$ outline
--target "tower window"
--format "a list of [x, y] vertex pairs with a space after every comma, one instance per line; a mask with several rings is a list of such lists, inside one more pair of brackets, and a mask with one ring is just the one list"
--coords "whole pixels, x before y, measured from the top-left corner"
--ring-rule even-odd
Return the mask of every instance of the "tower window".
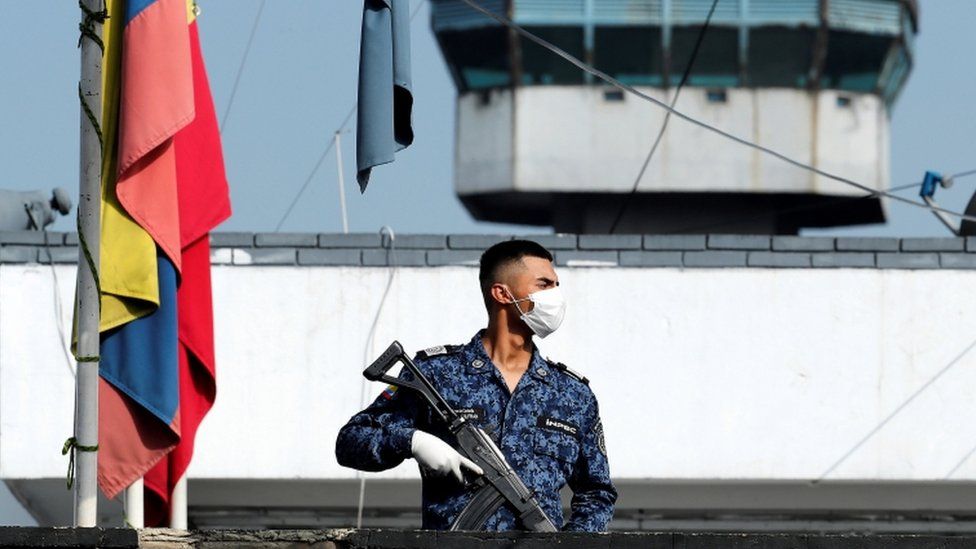
[[710, 89], [706, 91], [706, 98], [709, 103], [716, 103], [723, 104], [728, 102], [727, 90], [723, 89]]

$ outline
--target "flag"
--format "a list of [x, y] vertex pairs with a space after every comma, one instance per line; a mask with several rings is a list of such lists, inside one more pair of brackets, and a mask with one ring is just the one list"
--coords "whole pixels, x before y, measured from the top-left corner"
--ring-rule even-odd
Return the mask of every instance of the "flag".
[[130, 1], [111, 0], [106, 4], [110, 16], [103, 32], [103, 134], [105, 138], [102, 191], [99, 276], [102, 290], [101, 349], [99, 400], [99, 485], [110, 498], [143, 475], [177, 443], [180, 437], [177, 344], [176, 289], [180, 259], [170, 236], [175, 225], [176, 203], [175, 160], [172, 154], [172, 134], [193, 117], [192, 84], [188, 53], [183, 61], [166, 53], [168, 46], [173, 52], [190, 51], [185, 24], [185, 0]]
[[180, 440], [176, 447], [154, 466], [145, 477], [146, 495], [146, 525], [167, 523], [170, 496], [176, 483], [184, 475], [192, 457], [196, 432], [203, 418], [213, 405], [216, 389], [210, 267], [209, 231], [230, 215], [230, 205], [218, 126], [201, 51], [195, 13], [190, 5], [189, 26], [195, 108], [196, 115], [193, 121], [176, 134], [174, 141], [178, 190], [182, 278], [177, 294], [179, 348]]
[[[181, 450], [184, 472], [192, 450], [192, 436], [215, 396], [208, 232], [231, 213], [217, 131], [200, 131], [201, 126], [215, 121], [203, 69], [189, 0], [108, 0], [109, 17], [103, 32], [103, 134], [105, 138], [101, 207], [100, 278], [102, 294], [99, 430], [99, 485], [109, 498], [160, 465], [173, 450]], [[147, 482], [155, 494], [159, 485]], [[208, 202], [197, 206], [194, 199]], [[179, 150], [193, 151], [181, 156]]]
[[357, 178], [361, 192], [365, 192], [373, 166], [394, 162], [394, 154], [413, 143], [412, 114], [413, 101], [410, 60], [410, 21], [408, 0], [365, 0], [362, 23], [358, 90], [357, 135]]

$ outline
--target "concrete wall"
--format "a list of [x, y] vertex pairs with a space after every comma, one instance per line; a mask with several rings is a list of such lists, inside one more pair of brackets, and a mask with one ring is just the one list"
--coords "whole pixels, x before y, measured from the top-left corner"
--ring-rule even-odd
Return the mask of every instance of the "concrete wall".
[[[576, 86], [530, 86], [513, 91], [471, 92], [458, 97], [456, 187], [460, 195], [497, 191], [627, 193], [663, 121], [666, 110], [628, 94], [623, 101], [606, 101], [603, 88]], [[727, 89], [727, 103], [710, 103], [703, 88], [684, 89], [676, 109], [747, 140], [768, 146], [799, 161], [848, 177], [877, 190], [889, 186], [888, 118], [883, 101], [875, 95], [827, 90], [816, 92], [788, 89]], [[640, 186], [644, 192], [799, 192], [852, 195], [857, 189], [798, 169], [674, 117]], [[673, 92], [655, 88], [639, 88], [643, 92], [668, 104]], [[850, 101], [845, 107], [838, 104], [839, 95]]]
[[[558, 270], [570, 305], [564, 327], [540, 344], [544, 353], [587, 375], [600, 401], [613, 475], [623, 487], [620, 508], [710, 508], [784, 510], [804, 507], [787, 493], [768, 499], [755, 499], [765, 486], [817, 487], [813, 481], [860, 483], [858, 508], [934, 509], [973, 515], [976, 501], [965, 495], [976, 480], [976, 459], [969, 459], [976, 443], [976, 312], [973, 308], [973, 270], [949, 268], [790, 269], [762, 267], [708, 268], [702, 257], [725, 259], [733, 250], [686, 251], [683, 268], [616, 267], [619, 250], [576, 251], [579, 262], [564, 254]], [[233, 264], [231, 257], [261, 258], [262, 248], [215, 249], [213, 275], [218, 367], [218, 401], [200, 429], [191, 480], [216, 483], [282, 482], [281, 501], [304, 502], [295, 482], [347, 487], [335, 494], [354, 494], [355, 472], [336, 465], [333, 446], [337, 429], [360, 407], [363, 389], [370, 400], [382, 387], [363, 383], [361, 367], [395, 337], [411, 350], [439, 344], [466, 342], [485, 321], [474, 266], [399, 267], [380, 317], [372, 346], [366, 340], [392, 269], [385, 267]], [[28, 263], [0, 263], [0, 477], [22, 488], [37, 480], [62, 489], [66, 461], [58, 450], [71, 431], [73, 378], [61, 337], [69, 333], [75, 266]], [[699, 486], [741, 484], [736, 496], [706, 493], [680, 500], [666, 486]], [[230, 505], [242, 498], [260, 502], [262, 491], [214, 490], [207, 505]], [[816, 508], [825, 511], [850, 505], [851, 492], [819, 492]], [[413, 462], [368, 478], [415, 483], [418, 476]], [[861, 252], [822, 252], [832, 257], [910, 258], [929, 255], [911, 252]], [[715, 246], [750, 246], [750, 239], [715, 239]], [[897, 502], [879, 486], [907, 485]], [[952, 248], [963, 240], [928, 241], [928, 249]], [[802, 247], [829, 239], [774, 240]], [[613, 237], [603, 247], [622, 245], [630, 240]], [[344, 495], [329, 505], [352, 504]], [[663, 244], [651, 237], [643, 245]]]
[[[976, 321], [971, 299], [973, 276], [966, 271], [795, 271], [761, 269], [693, 271], [610, 268], [567, 268], [559, 272], [571, 307], [563, 329], [541, 344], [544, 353], [586, 374], [600, 400], [614, 476], [621, 478], [748, 479], [817, 479], [879, 423], [974, 344]], [[201, 430], [192, 476], [216, 478], [354, 478], [354, 471], [337, 466], [333, 457], [334, 433], [360, 407], [361, 366], [395, 337], [411, 349], [467, 341], [485, 322], [474, 268], [400, 268], [379, 323], [373, 350], [366, 349], [366, 336], [389, 274], [386, 268], [215, 267], [214, 272], [219, 397]], [[45, 266], [0, 266], [0, 476], [8, 478], [60, 477], [66, 464], [56, 449], [71, 430], [72, 380], [55, 324], [51, 269]], [[830, 478], [928, 480], [944, 478], [974, 446], [976, 427], [971, 420], [976, 400], [976, 352], [970, 353], [831, 473]], [[73, 267], [59, 266], [62, 329], [70, 334]], [[976, 479], [975, 459], [954, 472], [954, 479]], [[400, 478], [416, 476], [414, 466], [403, 466], [381, 475]], [[241, 440], [262, 441], [248, 447], [246, 459], [239, 459]], [[370, 399], [382, 388], [369, 386]]]

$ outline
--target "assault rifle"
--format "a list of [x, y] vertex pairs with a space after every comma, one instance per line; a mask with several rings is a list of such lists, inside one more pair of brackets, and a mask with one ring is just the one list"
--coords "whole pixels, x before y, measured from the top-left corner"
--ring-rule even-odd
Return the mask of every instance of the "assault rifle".
[[[418, 392], [457, 439], [460, 453], [478, 465], [485, 472], [470, 483], [474, 490], [474, 495], [451, 526], [449, 530], [480, 530], [488, 519], [502, 506], [507, 503], [513, 507], [522, 524], [527, 530], [545, 532], [556, 532], [557, 528], [544, 512], [534, 495], [507, 462], [502, 452], [490, 437], [481, 429], [453, 410], [408, 356], [399, 342], [395, 340], [362, 374], [371, 381], [379, 381]], [[395, 378], [386, 372], [399, 361], [415, 378], [411, 381]]]

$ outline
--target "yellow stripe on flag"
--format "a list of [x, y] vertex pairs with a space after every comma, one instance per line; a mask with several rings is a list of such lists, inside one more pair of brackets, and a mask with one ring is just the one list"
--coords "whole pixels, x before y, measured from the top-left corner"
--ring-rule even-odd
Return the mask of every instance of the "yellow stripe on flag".
[[105, 141], [102, 175], [101, 231], [100, 254], [100, 280], [102, 292], [102, 306], [100, 331], [105, 331], [151, 313], [159, 306], [159, 289], [155, 243], [149, 234], [127, 215], [116, 197], [117, 161], [117, 139], [119, 114], [121, 77], [120, 72], [124, 6], [122, 0], [108, 0], [107, 5], [110, 16], [103, 29], [105, 48], [102, 76], [102, 124]]

